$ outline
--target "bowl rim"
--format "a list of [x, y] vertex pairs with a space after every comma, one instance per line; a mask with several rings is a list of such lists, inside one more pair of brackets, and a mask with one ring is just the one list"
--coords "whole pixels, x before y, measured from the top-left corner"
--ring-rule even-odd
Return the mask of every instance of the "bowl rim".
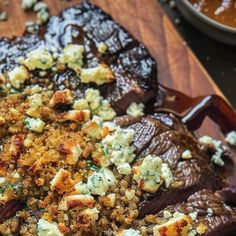
[[235, 33], [236, 35], [236, 27], [232, 27], [221, 23], [217, 21], [212, 19], [201, 12], [196, 10], [193, 5], [188, 1], [190, 0], [176, 0], [178, 1], [182, 1], [182, 3], [184, 3], [186, 7], [188, 7], [192, 12], [192, 13], [206, 21], [208, 23], [221, 30], [228, 31], [226, 32]]

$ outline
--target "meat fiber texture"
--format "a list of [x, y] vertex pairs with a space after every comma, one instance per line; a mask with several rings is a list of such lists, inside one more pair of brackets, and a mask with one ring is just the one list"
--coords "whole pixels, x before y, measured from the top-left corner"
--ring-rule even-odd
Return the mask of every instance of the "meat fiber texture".
[[[22, 37], [10, 39], [6, 38], [0, 38], [0, 72], [6, 72], [15, 67], [18, 63], [17, 59], [21, 56], [25, 56], [30, 51], [39, 47], [43, 47], [52, 52], [61, 52], [64, 47], [69, 44], [79, 44], [83, 45], [85, 49], [84, 56], [84, 68], [90, 68], [102, 63], [107, 64], [111, 69], [116, 78], [115, 82], [100, 86], [92, 84], [92, 87], [99, 89], [105, 98], [109, 100], [118, 114], [123, 114], [131, 102], [142, 102], [146, 103], [153, 99], [157, 92], [157, 64], [143, 44], [134, 39], [128, 32], [115, 22], [111, 17], [96, 6], [89, 3], [83, 3], [73, 7], [66, 9], [58, 16], [52, 16], [45, 28], [40, 30], [40, 32], [46, 31], [43, 35], [41, 33], [30, 35], [26, 34]], [[74, 92], [76, 96], [80, 97], [85, 89], [91, 86], [80, 82], [80, 78], [71, 70], [68, 69], [62, 73], [53, 73], [48, 71], [48, 78], [53, 84], [55, 90], [68, 88]], [[104, 55], [98, 52], [98, 47], [101, 42], [107, 44], [107, 51]], [[45, 80], [39, 80], [31, 79], [27, 84], [38, 84], [46, 87]]]
[[[157, 212], [169, 205], [184, 201], [192, 194], [204, 188], [214, 190], [221, 188], [223, 185], [221, 178], [217, 175], [213, 167], [207, 154], [203, 151], [202, 151], [196, 138], [187, 130], [183, 124], [172, 115], [158, 114], [151, 116], [146, 116], [139, 119], [127, 116], [116, 118], [116, 122], [125, 129], [128, 128], [134, 129], [135, 133], [133, 144], [136, 148], [136, 153], [137, 157], [133, 164], [134, 165], [138, 165], [144, 157], [150, 154], [154, 156], [159, 156], [162, 160], [164, 162], [168, 164], [172, 172], [174, 178], [174, 182], [168, 189], [162, 188], [159, 189], [156, 194], [150, 194], [144, 197], [144, 200], [140, 207], [140, 218], [141, 218], [148, 214]], [[182, 153], [186, 150], [190, 150], [192, 157], [191, 159], [182, 159]]]
[[[156, 219], [164, 217], [163, 216], [164, 211], [167, 211], [171, 213], [179, 212], [188, 215], [192, 213], [196, 213], [198, 219], [192, 221], [192, 226], [196, 229], [200, 225], [204, 225], [205, 231], [203, 235], [206, 236], [229, 236], [235, 235], [236, 225], [236, 205], [228, 202], [226, 198], [221, 195], [225, 195], [224, 190], [215, 192], [211, 190], [203, 189], [195, 193], [190, 196], [189, 197], [186, 202], [179, 203], [175, 205], [171, 205], [166, 208], [162, 211], [155, 215]], [[148, 227], [151, 233], [153, 225], [149, 225]], [[227, 190], [228, 195], [230, 191], [232, 195], [233, 194], [232, 190]], [[234, 200], [235, 198], [235, 192], [234, 194]]]

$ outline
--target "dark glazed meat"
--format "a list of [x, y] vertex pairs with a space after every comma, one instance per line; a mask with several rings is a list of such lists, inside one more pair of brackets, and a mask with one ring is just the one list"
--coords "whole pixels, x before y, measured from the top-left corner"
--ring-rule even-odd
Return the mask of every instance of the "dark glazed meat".
[[[139, 160], [150, 154], [160, 157], [164, 162], [168, 164], [174, 177], [174, 182], [168, 190], [159, 190], [157, 194], [148, 198], [141, 206], [140, 217], [143, 217], [144, 215], [157, 212], [169, 205], [186, 200], [191, 194], [204, 188], [212, 189], [214, 190], [219, 188], [223, 185], [215, 173], [209, 161], [207, 154], [200, 150], [199, 145], [196, 139], [174, 116], [170, 115], [157, 114], [154, 116], [149, 116], [143, 117], [140, 121], [136, 121], [132, 118], [127, 117], [121, 118], [117, 118], [116, 122], [122, 126], [131, 128], [135, 130], [134, 145], [136, 148], [136, 153]], [[192, 159], [182, 159], [182, 153], [186, 150], [190, 150], [192, 155]]]
[[[198, 221], [192, 224], [196, 226], [202, 223], [206, 226], [206, 231], [204, 236], [216, 236], [229, 235], [229, 233], [235, 232], [236, 228], [236, 210], [235, 205], [233, 206], [226, 205], [222, 198], [217, 194], [212, 191], [204, 189], [204, 190], [195, 193], [189, 197], [186, 203], [181, 203], [174, 206], [169, 206], [166, 210], [173, 212], [177, 211], [186, 214], [197, 212], [198, 218], [197, 216]], [[234, 194], [236, 193], [231, 193]]]
[[[111, 102], [115, 109], [119, 114], [123, 113], [131, 102], [147, 102], [154, 98], [157, 88], [157, 74], [156, 63], [150, 55], [146, 48], [116, 23], [109, 16], [93, 5], [85, 3], [75, 7], [64, 10], [59, 17], [52, 17], [49, 22], [45, 36], [45, 44], [48, 49], [60, 51], [69, 43], [78, 43], [84, 45], [86, 57], [84, 61], [85, 67], [93, 67], [102, 62], [110, 66], [116, 78], [116, 82], [109, 85], [104, 85], [101, 89], [103, 95]], [[99, 43], [105, 43], [108, 47], [107, 53], [103, 55], [98, 52]], [[80, 84], [78, 88], [78, 94], [85, 86]]]
[[[112, 70], [116, 78], [116, 82], [101, 86], [93, 86], [99, 89], [102, 93], [111, 103], [118, 114], [123, 114], [131, 102], [147, 102], [154, 98], [157, 91], [157, 72], [156, 63], [146, 48], [120, 26], [107, 14], [97, 7], [89, 3], [83, 3], [76, 6], [64, 10], [59, 17], [55, 16], [51, 17], [46, 29], [41, 29], [40, 32], [45, 31], [45, 35], [28, 35], [11, 40], [4, 38], [0, 38], [0, 71], [5, 72], [15, 67], [20, 56], [24, 56], [30, 51], [40, 46], [46, 47], [50, 52], [61, 52], [64, 47], [70, 43], [83, 45], [85, 49], [84, 58], [84, 68], [90, 68], [102, 63], [107, 64]], [[68, 69], [62, 73], [51, 73], [47, 75], [50, 80], [32, 80], [26, 83], [37, 83], [41, 85], [47, 86], [51, 83], [53, 83], [55, 90], [68, 88], [74, 92], [77, 97], [81, 97], [81, 92], [88, 88], [89, 85], [81, 84], [80, 79], [74, 72]], [[107, 46], [107, 52], [103, 54], [98, 52], [99, 43], [105, 43]]]

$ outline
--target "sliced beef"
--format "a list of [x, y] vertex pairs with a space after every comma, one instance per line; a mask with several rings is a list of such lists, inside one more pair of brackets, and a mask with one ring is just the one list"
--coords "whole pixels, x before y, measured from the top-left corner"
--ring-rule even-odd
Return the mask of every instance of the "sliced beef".
[[[94, 5], [85, 2], [74, 7], [66, 9], [58, 16], [52, 16], [49, 21], [48, 25], [36, 35], [27, 35], [14, 39], [0, 38], [0, 71], [5, 72], [13, 68], [17, 65], [19, 56], [24, 56], [30, 51], [41, 46], [45, 47], [52, 52], [61, 52], [64, 47], [71, 43], [84, 45], [85, 50], [84, 57], [84, 68], [96, 67], [99, 63], [104, 63], [110, 66], [116, 78], [115, 82], [101, 86], [91, 85], [101, 91], [104, 97], [108, 99], [116, 110], [118, 114], [123, 114], [131, 102], [142, 102], [146, 103], [155, 97], [157, 90], [157, 68], [156, 63], [144, 45], [136, 40], [125, 30], [113, 20], [110, 16]], [[81, 97], [81, 92], [90, 86], [81, 83], [80, 79], [74, 72], [68, 69], [62, 73], [48, 73], [48, 80], [40, 79], [36, 71], [37, 80], [33, 79], [27, 81], [27, 84], [33, 84], [37, 83], [44, 86], [47, 86], [53, 83], [55, 90], [68, 88], [72, 90], [77, 97]], [[107, 51], [104, 55], [98, 52], [98, 47], [100, 43], [105, 43], [108, 47]]]
[[[204, 229], [204, 233], [200, 235], [209, 236], [218, 236], [235, 235], [236, 231], [236, 205], [227, 205], [224, 198], [222, 198], [219, 194], [209, 190], [204, 189], [195, 193], [188, 198], [186, 202], [184, 202], [174, 205], [169, 206], [163, 210], [173, 213], [178, 212], [188, 215], [192, 213], [197, 213], [197, 217], [196, 220], [193, 220], [192, 223], [193, 228], [196, 229], [200, 227]], [[161, 211], [155, 216], [158, 223], [158, 218], [163, 218], [163, 211]], [[236, 197], [235, 193], [231, 192], [235, 197]]]
[[[147, 102], [154, 98], [157, 90], [157, 71], [155, 62], [145, 47], [135, 39], [126, 31], [122, 27], [115, 23], [111, 17], [95, 6], [89, 3], [84, 3], [77, 6], [64, 10], [59, 17], [51, 17], [45, 35], [45, 44], [48, 49], [60, 51], [69, 43], [78, 43], [84, 45], [86, 57], [84, 63], [84, 67], [93, 67], [102, 62], [110, 66], [117, 80], [113, 84], [105, 85], [99, 88], [104, 96], [109, 100], [119, 114], [123, 113], [131, 102]], [[98, 52], [98, 47], [103, 41], [108, 47], [107, 53], [103, 55]], [[79, 95], [81, 90], [85, 89], [88, 85], [82, 85], [77, 78], [77, 94]], [[56, 86], [62, 86], [56, 83]], [[62, 81], [63, 76], [60, 75]]]
[[[126, 128], [130, 128], [135, 130], [135, 134], [133, 144], [136, 148], [136, 152], [138, 160], [135, 161], [134, 165], [138, 164], [145, 157], [150, 154], [155, 156], [159, 156], [163, 161], [168, 164], [174, 177], [174, 183], [167, 189], [159, 189], [156, 194], [147, 196], [145, 200], [140, 207], [140, 217], [143, 217], [144, 215], [157, 212], [169, 205], [186, 200], [191, 194], [204, 188], [212, 189], [214, 190], [222, 187], [222, 182], [215, 172], [206, 153], [201, 150], [197, 140], [190, 132], [186, 130], [185, 126], [172, 115], [157, 114], [154, 116], [145, 116], [140, 120], [135, 122], [132, 117], [130, 120], [127, 116], [123, 118], [117, 118], [116, 122]], [[190, 150], [192, 155], [192, 159], [182, 159], [182, 153], [186, 150]]]

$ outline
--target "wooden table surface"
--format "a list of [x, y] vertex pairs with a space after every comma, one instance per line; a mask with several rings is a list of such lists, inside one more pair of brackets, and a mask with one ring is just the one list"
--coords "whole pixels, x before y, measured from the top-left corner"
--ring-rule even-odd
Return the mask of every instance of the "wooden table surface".
[[[99, 6], [111, 15], [118, 22], [134, 35], [138, 39], [144, 43], [157, 61], [159, 70], [158, 76], [161, 83], [167, 86], [183, 92], [191, 96], [205, 95], [215, 93], [223, 96], [221, 92], [206, 72], [202, 66], [183, 40], [179, 35], [170, 21], [163, 11], [157, 0], [90, 0]], [[17, 35], [18, 36], [24, 32], [24, 25], [27, 20], [35, 19], [35, 13], [23, 11], [20, 4], [21, 0], [9, 0], [10, 4], [6, 9], [9, 13], [8, 21], [4, 22], [0, 22], [0, 36], [5, 36], [9, 37]], [[51, 14], [56, 16], [63, 8], [82, 2], [78, 0], [73, 0], [68, 2], [60, 0], [45, 0], [49, 5]], [[207, 133], [216, 137], [220, 135], [217, 126], [207, 120], [204, 124], [200, 131], [201, 135]]]

